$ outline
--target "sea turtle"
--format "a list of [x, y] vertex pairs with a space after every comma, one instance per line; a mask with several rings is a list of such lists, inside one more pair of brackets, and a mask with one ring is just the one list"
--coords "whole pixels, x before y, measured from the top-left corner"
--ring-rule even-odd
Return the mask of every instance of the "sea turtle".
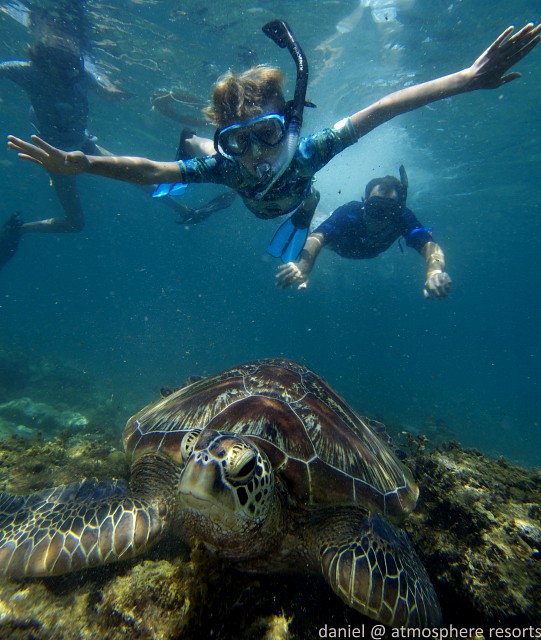
[[247, 363], [189, 385], [142, 409], [127, 422], [123, 441], [132, 466], [130, 488], [122, 481], [87, 480], [26, 496], [0, 495], [0, 572], [14, 578], [57, 575], [136, 556], [148, 550], [167, 528], [189, 541], [199, 538], [210, 549], [248, 571], [294, 571], [321, 573], [333, 589], [349, 606], [389, 626], [437, 626], [442, 618], [435, 591], [406, 534], [386, 520], [402, 520], [415, 506], [419, 491], [410, 474], [376, 432], [380, 424], [359, 416], [317, 375], [302, 365], [286, 359], [267, 359]]

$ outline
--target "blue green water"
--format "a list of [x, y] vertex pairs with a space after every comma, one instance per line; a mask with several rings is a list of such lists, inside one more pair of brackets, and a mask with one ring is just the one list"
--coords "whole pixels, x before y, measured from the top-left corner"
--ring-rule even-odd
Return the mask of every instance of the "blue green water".
[[[0, 346], [62, 360], [100, 381], [105, 395], [128, 399], [134, 409], [155, 398], [162, 385], [178, 385], [191, 374], [209, 374], [249, 359], [281, 355], [305, 362], [324, 377], [360, 412], [382, 420], [394, 428], [440, 433], [486, 452], [535, 466], [541, 463], [539, 335], [541, 305], [538, 280], [539, 219], [541, 47], [518, 65], [523, 78], [501, 89], [457, 97], [398, 118], [374, 131], [320, 172], [317, 184], [322, 193], [322, 213], [362, 195], [367, 180], [407, 167], [410, 179], [409, 205], [433, 232], [445, 251], [454, 289], [449, 299], [438, 303], [423, 300], [424, 263], [415, 252], [395, 246], [377, 260], [347, 261], [327, 252], [321, 255], [306, 292], [278, 290], [273, 284], [277, 263], [264, 252], [278, 222], [257, 220], [239, 202], [199, 226], [187, 228], [174, 224], [174, 213], [127, 185], [85, 175], [79, 180], [87, 224], [80, 234], [24, 236], [18, 253], [0, 275]], [[314, 132], [366, 106], [390, 91], [466, 67], [508, 24], [520, 25], [539, 18], [539, 2], [407, 0], [392, 2], [301, 0], [287, 2], [189, 1], [132, 2], [113, 0], [107, 4], [91, 3], [101, 38], [94, 52], [115, 82], [135, 94], [130, 101], [116, 106], [92, 98], [89, 128], [104, 146], [117, 153], [170, 160], [176, 148], [179, 125], [151, 110], [150, 95], [158, 88], [178, 85], [205, 100], [216, 77], [230, 67], [240, 70], [257, 61], [280, 65], [287, 73], [289, 92], [294, 78], [292, 60], [262, 35], [260, 26], [278, 16], [290, 22], [312, 63], [308, 97], [319, 106], [305, 114], [304, 133]], [[1, 218], [18, 209], [27, 220], [59, 214], [59, 206], [45, 173], [0, 148]], [[25, 93], [4, 80], [0, 85], [0, 130], [25, 137], [30, 134]], [[0, 13], [0, 59], [22, 59], [29, 34], [9, 16]], [[217, 193], [216, 187], [193, 186], [186, 201], [195, 205]]]

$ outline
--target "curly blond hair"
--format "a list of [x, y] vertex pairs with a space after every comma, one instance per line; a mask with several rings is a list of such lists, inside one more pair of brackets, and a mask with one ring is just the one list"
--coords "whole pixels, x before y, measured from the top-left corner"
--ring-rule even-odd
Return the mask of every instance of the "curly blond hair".
[[271, 103], [275, 106], [279, 113], [283, 114], [285, 107], [285, 100], [283, 94], [284, 75], [280, 69], [266, 65], [258, 65], [240, 74], [229, 71], [217, 81], [214, 87], [210, 104], [203, 112], [212, 123], [221, 128], [236, 123], [252, 119], [262, 114], [264, 105]]

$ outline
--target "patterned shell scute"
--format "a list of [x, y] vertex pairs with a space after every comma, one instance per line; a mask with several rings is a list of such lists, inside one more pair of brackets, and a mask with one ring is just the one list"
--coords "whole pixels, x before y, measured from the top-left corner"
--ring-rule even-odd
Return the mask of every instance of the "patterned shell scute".
[[397, 518], [403, 517], [415, 507], [418, 491], [409, 471], [398, 460], [392, 451], [372, 429], [368, 420], [360, 417], [319, 376], [300, 364], [284, 359], [267, 359], [246, 364], [197, 382], [145, 408], [129, 421], [124, 435], [126, 451], [136, 457], [149, 450], [160, 450], [175, 457], [184, 432], [194, 428], [207, 428], [235, 433], [249, 438], [267, 454], [293, 498], [308, 506], [353, 504]]
[[213, 417], [247, 395], [243, 383], [243, 376], [251, 373], [253, 367], [231, 369], [210, 378], [204, 378], [165, 397], [160, 400], [145, 407], [129, 419], [123, 434], [124, 446], [127, 454], [133, 456], [134, 460], [149, 451], [165, 453], [177, 459], [181, 441], [185, 433], [196, 428], [202, 429], [209, 424]]

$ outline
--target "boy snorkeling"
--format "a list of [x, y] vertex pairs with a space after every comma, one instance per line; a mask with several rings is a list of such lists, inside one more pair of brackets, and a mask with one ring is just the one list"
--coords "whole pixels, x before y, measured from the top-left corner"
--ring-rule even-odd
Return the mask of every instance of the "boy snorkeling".
[[[287, 263], [297, 258], [307, 237], [309, 225], [319, 200], [319, 194], [313, 187], [313, 176], [336, 155], [381, 124], [401, 114], [451, 96], [480, 89], [496, 89], [521, 76], [518, 72], [506, 73], [536, 46], [540, 39], [541, 26], [529, 23], [516, 33], [510, 26], [468, 67], [455, 73], [392, 93], [331, 127], [306, 138], [299, 138], [308, 77], [306, 59], [288, 26], [283, 21], [274, 21], [264, 26], [263, 31], [280, 46], [288, 48], [297, 65], [297, 80], [294, 99], [286, 103], [282, 90], [283, 76], [279, 69], [266, 66], [257, 66], [240, 75], [230, 72], [216, 84], [207, 115], [217, 127], [214, 139], [215, 154], [173, 162], [159, 162], [137, 157], [93, 156], [80, 151], [66, 152], [52, 146], [37, 136], [32, 136], [33, 144], [8, 135], [8, 146], [22, 158], [40, 165], [50, 172], [71, 175], [85, 172], [114, 179], [141, 184], [167, 183], [173, 186], [159, 188], [159, 194], [171, 194], [188, 183], [219, 183], [230, 187], [240, 195], [248, 209], [258, 217], [269, 219], [289, 214], [289, 218], [279, 228], [268, 249], [269, 253]], [[191, 150], [209, 153], [210, 141], [197, 137], [191, 144]]]
[[424, 257], [426, 262], [426, 278], [422, 294], [429, 299], [444, 299], [450, 293], [452, 281], [445, 269], [445, 259], [443, 251], [433, 238], [431, 230], [423, 226], [412, 211], [406, 205], [408, 186], [408, 180], [405, 168], [400, 166], [400, 180], [393, 176], [386, 176], [372, 179], [365, 187], [365, 197], [362, 202], [354, 201], [339, 207], [309, 235], [297, 262], [290, 262], [278, 267], [277, 286], [285, 288], [295, 284], [301, 289], [307, 288], [309, 275], [321, 250], [326, 246], [342, 257], [352, 259], [372, 259], [385, 251], [399, 238], [403, 237], [407, 245]]

